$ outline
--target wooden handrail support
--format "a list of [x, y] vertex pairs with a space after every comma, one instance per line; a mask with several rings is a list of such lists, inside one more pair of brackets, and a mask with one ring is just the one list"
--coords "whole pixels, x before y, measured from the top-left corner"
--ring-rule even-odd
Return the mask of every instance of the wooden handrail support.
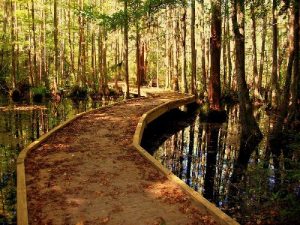
[[151, 155], [140, 145], [143, 135], [144, 130], [147, 126], [151, 122], [163, 114], [175, 108], [195, 102], [195, 96], [191, 96], [176, 100], [170, 101], [157, 107], [152, 109], [143, 115], [140, 119], [135, 132], [133, 140], [133, 146], [138, 150], [140, 154], [144, 157], [154, 166], [164, 174], [168, 179], [177, 184], [185, 191], [185, 193], [191, 197], [203, 211], [210, 215], [215, 219], [218, 224], [225, 225], [239, 225], [239, 223], [233, 219], [223, 212], [213, 204], [211, 203], [197, 192], [191, 188], [183, 181], [176, 176], [169, 170], [166, 168]]

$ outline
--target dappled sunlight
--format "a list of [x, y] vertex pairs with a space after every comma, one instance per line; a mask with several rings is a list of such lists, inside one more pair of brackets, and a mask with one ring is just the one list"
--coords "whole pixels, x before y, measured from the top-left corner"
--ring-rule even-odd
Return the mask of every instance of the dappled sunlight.
[[162, 201], [170, 204], [179, 203], [185, 203], [189, 199], [185, 193], [177, 186], [173, 183], [168, 180], [164, 181], [166, 182], [157, 182], [146, 185], [145, 186], [146, 193], [151, 195], [153, 198], [162, 200]]

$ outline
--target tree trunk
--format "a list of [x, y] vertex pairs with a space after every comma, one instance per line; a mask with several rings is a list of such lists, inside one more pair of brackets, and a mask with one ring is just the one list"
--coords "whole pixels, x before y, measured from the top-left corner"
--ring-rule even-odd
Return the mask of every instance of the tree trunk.
[[58, 81], [59, 71], [59, 58], [58, 41], [58, 6], [58, 0], [54, 0], [54, 40], [55, 62], [55, 69], [53, 82], [53, 86], [55, 93], [57, 90]]
[[[40, 47], [40, 63], [39, 80], [47, 87], [45, 88], [49, 89], [49, 85], [47, 81], [46, 66], [46, 31], [45, 12], [45, 6], [43, 6], [42, 13], [42, 22], [40, 25]], [[42, 4], [44, 4], [44, 0], [42, 0]]]
[[59, 71], [59, 62], [58, 41], [58, 14], [57, 9], [58, 5], [57, 0], [54, 0], [54, 48], [55, 56], [54, 54], [55, 59], [54, 64], [55, 69], [54, 73], [53, 86], [55, 93], [57, 90], [58, 81]]
[[96, 52], [96, 40], [94, 27], [93, 26], [92, 33], [92, 41], [91, 46], [92, 44], [91, 48], [92, 46], [91, 53], [91, 57], [92, 61], [91, 59], [92, 75], [93, 79], [92, 80], [92, 86], [94, 91], [96, 91], [97, 75], [97, 69], [96, 67], [97, 63], [96, 59], [97, 61]]
[[71, 26], [73, 25], [71, 15], [71, 0], [69, 0], [68, 3], [69, 4], [68, 7], [68, 38], [70, 54], [70, 63], [71, 71], [71, 75], [75, 76], [75, 63], [74, 44], [72, 40]]
[[36, 38], [35, 19], [35, 15], [34, 0], [31, 0], [31, 17], [32, 21], [31, 26], [32, 24], [32, 29], [33, 47], [33, 71], [34, 75], [33, 75], [35, 79], [35, 85], [39, 86], [40, 82], [37, 70], [37, 49]]
[[141, 78], [141, 64], [140, 53], [141, 49], [140, 44], [140, 39], [139, 22], [136, 22], [136, 76], [137, 80], [136, 82], [138, 91], [138, 95], [140, 98], [140, 94]]
[[[298, 34], [297, 38], [299, 39], [295, 39], [295, 43], [297, 44], [298, 43], [297, 47], [297, 51], [295, 51], [295, 60], [294, 64], [295, 64], [294, 68], [295, 86], [295, 93], [296, 93], [294, 101], [297, 101], [295, 102], [296, 106], [296, 119], [300, 120], [300, 76], [299, 72], [300, 66], [300, 29], [300, 15], [299, 10], [300, 12], [300, 7], [298, 3], [297, 7], [298, 13]], [[296, 46], [295, 47], [296, 49]]]
[[172, 85], [172, 89], [175, 91], [179, 91], [179, 83], [178, 79], [179, 69], [178, 64], [179, 48], [178, 44], [179, 40], [178, 34], [179, 36], [179, 22], [177, 16], [177, 12], [178, 11], [174, 10], [173, 29], [173, 49], [172, 47], [173, 52], [172, 57], [173, 55], [173, 69], [172, 78], [173, 76]]
[[103, 83], [106, 87], [108, 82], [107, 77], [107, 32], [105, 28], [106, 27], [103, 27], [102, 34], [102, 47], [103, 47], [101, 52], [102, 54], [101, 59], [102, 57], [102, 67]]
[[249, 95], [249, 91], [247, 87], [245, 76], [245, 48], [244, 25], [245, 20], [244, 7], [244, 0], [232, 0], [233, 13], [232, 14], [232, 21], [234, 33], [235, 43], [235, 52], [236, 58], [235, 62], [238, 92], [240, 107], [241, 136], [240, 147], [240, 151], [252, 152], [257, 145], [260, 141], [262, 137], [260, 130], [256, 121], [253, 115], [253, 111], [252, 106]]
[[16, 38], [16, 1], [11, 1], [11, 48], [12, 54], [11, 58], [12, 72], [12, 89], [15, 89], [17, 80], [16, 79], [17, 67], [16, 63], [17, 63], [16, 42], [17, 41]]
[[255, 0], [252, 0], [250, 4], [250, 9], [252, 25], [252, 46], [253, 70], [253, 83], [254, 95], [255, 99], [260, 99], [259, 89], [258, 84], [259, 86], [258, 68], [257, 61], [257, 54], [256, 35], [256, 24], [255, 5]]
[[172, 34], [172, 30], [169, 29], [172, 28], [172, 11], [171, 9], [167, 7], [165, 15], [167, 19], [166, 20], [165, 24], [167, 28], [166, 27], [165, 42], [165, 62], [166, 70], [167, 70], [165, 74], [165, 89], [167, 89], [171, 88], [172, 74], [172, 44], [171, 40]]
[[203, 88], [202, 91], [204, 94], [207, 90], [207, 88], [206, 81], [207, 83], [206, 68], [206, 55], [205, 38], [205, 26], [204, 1], [201, 1], [201, 28], [202, 28], [200, 33], [201, 47], [201, 53], [202, 51], [201, 58], [201, 62], [202, 80], [202, 84]]
[[186, 53], [187, 55], [186, 48], [186, 44], [187, 28], [186, 24], [187, 10], [185, 3], [183, 3], [184, 5], [182, 17], [182, 47], [183, 51], [182, 56], [182, 74], [181, 72], [182, 80], [182, 89], [184, 93], [188, 93], [187, 78], [187, 66]]
[[[226, 35], [227, 45], [227, 53], [228, 75], [228, 89], [231, 89], [232, 77], [233, 76], [232, 71], [232, 67], [231, 50], [231, 37], [230, 26], [230, 22], [229, 7], [227, 7], [226, 16], [226, 29], [227, 37]], [[229, 2], [226, 3], [229, 4]]]
[[264, 70], [265, 56], [266, 37], [267, 33], [267, 13], [265, 12], [266, 8], [265, 6], [265, 2], [263, 2], [262, 5], [262, 11], [264, 12], [263, 17], [262, 38], [261, 36], [262, 41], [261, 48], [260, 59], [259, 76], [258, 84], [259, 92], [261, 92], [262, 84], [262, 79]]
[[294, 58], [292, 87], [291, 94], [292, 100], [291, 98], [291, 103], [288, 122], [291, 124], [293, 121], [298, 120], [300, 119], [299, 116], [300, 115], [299, 108], [299, 81], [300, 55], [300, 42], [299, 37], [300, 33], [299, 22], [300, 17], [299, 16], [299, 3], [294, 5], [294, 18], [295, 16], [294, 23], [294, 50], [295, 54]]
[[125, 96], [128, 100], [129, 96], [129, 61], [128, 56], [129, 58], [128, 43], [128, 32], [129, 28], [128, 13], [128, 0], [125, 0], [124, 3], [125, 20], [124, 23], [124, 52], [125, 70], [125, 74], [126, 92]]
[[5, 47], [4, 47], [7, 43], [6, 37], [8, 21], [8, 14], [9, 2], [6, 0], [3, 3], [3, 8], [4, 6], [3, 13], [3, 25], [1, 41], [3, 44], [1, 48], [0, 59], [0, 68], [6, 68], [4, 59], [5, 60], [7, 56], [7, 53], [5, 51]]
[[211, 48], [210, 46], [211, 54], [211, 68], [209, 84], [209, 95], [210, 109], [213, 110], [220, 110], [220, 97], [221, 93], [220, 72], [221, 47], [222, 43], [221, 38], [222, 29], [221, 10], [221, 0], [212, 0], [211, 3], [212, 10], [211, 19], [211, 35], [210, 42]]
[[103, 70], [102, 53], [103, 49], [102, 32], [102, 28], [103, 27], [99, 26], [98, 37], [98, 62], [99, 78], [99, 88], [98, 92], [100, 93], [104, 91], [103, 88]]
[[[33, 33], [29, 32], [28, 39], [28, 60], [27, 65], [28, 63], [29, 84], [32, 86], [34, 86], [35, 82], [33, 67], [32, 52], [32, 34]], [[28, 10], [28, 16], [29, 18], [31, 14], [30, 9], [29, 3], [27, 4]], [[31, 27], [29, 23], [29, 30], [31, 30]]]
[[[223, 72], [223, 93], [224, 91], [224, 90], [227, 86], [227, 61], [226, 42], [227, 44], [226, 40], [228, 36], [226, 28], [226, 15], [225, 18], [222, 22], [223, 35], [222, 42], [222, 54]], [[227, 0], [226, 0], [224, 4], [225, 4], [225, 13], [226, 13], [228, 5], [226, 4], [228, 4]]]
[[277, 56], [278, 52], [278, 35], [277, 16], [277, 0], [273, 0], [272, 11], [272, 30], [273, 36], [272, 49], [272, 61], [273, 59], [272, 65], [271, 84], [270, 96], [270, 100], [272, 105], [277, 106], [278, 104], [278, 96], [277, 96], [279, 88], [278, 87], [278, 76], [277, 72], [278, 66], [277, 62], [278, 58]]
[[196, 94], [196, 84], [195, 86], [196, 78], [196, 58], [197, 56], [195, 42], [195, 0], [191, 0], [191, 68], [192, 72], [191, 77], [191, 90], [192, 94]]

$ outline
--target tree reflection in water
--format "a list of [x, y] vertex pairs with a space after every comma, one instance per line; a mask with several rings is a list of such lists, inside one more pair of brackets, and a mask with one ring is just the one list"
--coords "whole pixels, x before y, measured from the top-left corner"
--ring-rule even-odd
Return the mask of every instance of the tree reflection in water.
[[[177, 110], [170, 113], [158, 119], [148, 126], [144, 133], [142, 142], [142, 146], [146, 149], [159, 161], [190, 186], [227, 213], [236, 218], [241, 224], [252, 223], [265, 220], [265, 224], [281, 224], [275, 221], [280, 217], [280, 211], [272, 211], [275, 200], [274, 199], [274, 174], [277, 174], [279, 170], [274, 170], [272, 156], [269, 162], [270, 167], [264, 168], [264, 160], [267, 153], [266, 148], [267, 136], [270, 125], [270, 119], [263, 109], [259, 109], [255, 111], [256, 118], [264, 135], [264, 137], [259, 146], [247, 151], [240, 151], [240, 140], [239, 107], [235, 106], [227, 109], [228, 115], [228, 122], [221, 124], [202, 122], [199, 114], [190, 114]], [[290, 206], [281, 206], [283, 211]]]

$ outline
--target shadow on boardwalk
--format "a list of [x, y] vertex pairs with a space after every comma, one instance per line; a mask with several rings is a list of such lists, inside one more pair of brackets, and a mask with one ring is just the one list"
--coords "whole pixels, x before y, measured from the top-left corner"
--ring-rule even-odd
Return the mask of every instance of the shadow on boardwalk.
[[84, 116], [68, 125], [56, 133], [38, 148], [30, 152], [25, 162], [26, 174], [29, 224], [122, 224], [130, 225], [147, 224], [151, 225], [204, 224], [215, 224], [212, 218], [204, 213], [191, 198], [185, 194], [180, 187], [170, 181], [139, 154], [132, 145], [132, 139], [137, 124], [142, 114], [156, 106], [168, 101], [182, 96], [177, 93], [149, 98], [136, 99], [107, 108], [100, 109]]

